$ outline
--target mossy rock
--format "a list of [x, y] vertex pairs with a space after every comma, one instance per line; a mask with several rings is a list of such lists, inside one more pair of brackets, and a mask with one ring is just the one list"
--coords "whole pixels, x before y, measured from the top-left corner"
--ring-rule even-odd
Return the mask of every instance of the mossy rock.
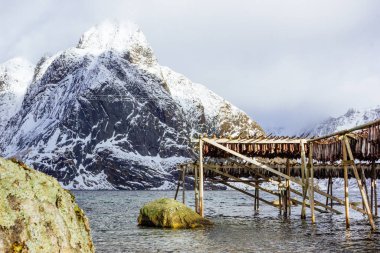
[[82, 209], [75, 203], [75, 199], [71, 193], [61, 187], [57, 180], [43, 173], [34, 170], [28, 167], [24, 164], [14, 159], [8, 160], [0, 158], [0, 252], [36, 252], [40, 253], [49, 252], [93, 252], [95, 251], [91, 237], [89, 222]]
[[182, 203], [170, 198], [163, 198], [148, 203], [143, 206], [140, 210], [140, 214], [138, 218], [138, 224], [142, 226], [158, 227], [167, 228], [191, 228], [202, 227], [212, 225], [212, 222], [202, 217], [191, 209]]

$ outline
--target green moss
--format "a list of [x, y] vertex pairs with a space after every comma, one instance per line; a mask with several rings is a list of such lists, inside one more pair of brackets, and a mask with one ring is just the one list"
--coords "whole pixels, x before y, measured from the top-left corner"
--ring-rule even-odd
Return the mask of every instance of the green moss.
[[64, 190], [54, 178], [29, 168], [24, 164], [16, 159], [6, 160], [0, 157], [0, 252], [71, 252], [94, 252], [94, 247], [92, 243], [89, 224], [87, 218], [84, 213], [75, 202], [75, 199], [69, 191]]
[[23, 251], [25, 245], [24, 244], [24, 243], [21, 244], [17, 242], [14, 242], [12, 245], [11, 252], [14, 253], [18, 253], [22, 252], [22, 249]]
[[138, 220], [139, 225], [144, 226], [151, 226], [173, 228], [191, 228], [207, 226], [213, 224], [208, 220], [203, 218], [198, 214], [188, 207], [181, 203], [173, 199], [167, 198], [163, 198], [150, 202], [143, 206], [140, 210], [140, 214]]

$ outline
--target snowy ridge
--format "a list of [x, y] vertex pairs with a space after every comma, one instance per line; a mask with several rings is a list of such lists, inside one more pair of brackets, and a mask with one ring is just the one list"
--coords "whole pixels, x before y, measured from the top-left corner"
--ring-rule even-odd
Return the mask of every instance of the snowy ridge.
[[91, 28], [83, 34], [77, 46], [59, 52], [49, 57], [43, 57], [35, 68], [32, 82], [29, 86], [20, 109], [16, 115], [9, 120], [0, 139], [0, 151], [2, 156], [10, 157], [14, 156], [25, 161], [37, 169], [56, 177], [65, 188], [74, 189], [168, 189], [174, 186], [173, 182], [177, 179], [176, 165], [195, 157], [189, 139], [196, 133], [214, 133], [222, 135], [236, 135], [242, 133], [249, 135], [263, 134], [262, 129], [243, 112], [202, 85], [193, 83], [185, 77], [165, 67], [160, 66], [144, 35], [135, 24], [106, 21]]
[[311, 136], [321, 136], [325, 135], [339, 131], [349, 129], [354, 127], [360, 125], [379, 119], [380, 119], [380, 105], [375, 107], [361, 110], [355, 109], [350, 109], [343, 115], [335, 118], [331, 117], [316, 125], [314, 128], [303, 131], [307, 133]]
[[24, 59], [20, 58], [14, 58], [0, 65], [0, 132], [4, 128], [10, 118], [15, 115], [18, 110], [20, 109], [22, 101], [28, 86], [32, 80], [33, 75], [34, 71], [34, 66], [30, 63]]
[[191, 82], [188, 78], [174, 71], [167, 67], [162, 67], [162, 72], [164, 79], [167, 84], [171, 94], [175, 100], [179, 103], [186, 115], [191, 115], [191, 122], [193, 133], [203, 133], [224, 135], [227, 134], [233, 136], [235, 136], [242, 133], [250, 136], [261, 135], [263, 132], [262, 128], [255, 122], [250, 119], [244, 112], [210, 90], [203, 85]]

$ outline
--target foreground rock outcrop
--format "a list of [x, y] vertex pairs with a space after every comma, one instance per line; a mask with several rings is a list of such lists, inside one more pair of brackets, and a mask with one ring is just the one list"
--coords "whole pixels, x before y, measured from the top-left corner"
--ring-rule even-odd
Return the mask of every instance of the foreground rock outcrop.
[[84, 213], [75, 202], [74, 196], [69, 192], [63, 189], [55, 179], [42, 173], [29, 168], [22, 163], [15, 160], [7, 160], [0, 157], [0, 252], [95, 252], [90, 233], [90, 228], [88, 220]]
[[191, 209], [185, 205], [173, 199], [167, 198], [163, 198], [148, 203], [140, 209], [140, 214], [138, 218], [138, 224], [142, 226], [148, 226], [168, 228], [190, 228], [203, 227], [208, 225], [212, 225], [212, 222], [202, 217]]

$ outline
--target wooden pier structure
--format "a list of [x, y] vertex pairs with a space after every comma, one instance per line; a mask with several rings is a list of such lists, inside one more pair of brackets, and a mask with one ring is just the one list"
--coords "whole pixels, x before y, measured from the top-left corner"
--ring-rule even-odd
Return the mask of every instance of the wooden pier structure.
[[[183, 191], [183, 201], [185, 197], [185, 175], [193, 176], [194, 180], [195, 202], [195, 210], [204, 217], [204, 184], [205, 180], [224, 185], [254, 198], [254, 210], [258, 210], [261, 202], [279, 209], [285, 216], [290, 215], [293, 202], [301, 205], [301, 218], [306, 220], [306, 208], [310, 210], [311, 223], [316, 223], [316, 212], [331, 212], [337, 214], [343, 214], [333, 207], [333, 202], [344, 205], [344, 212], [346, 219], [346, 228], [350, 227], [349, 211], [351, 209], [366, 215], [372, 230], [376, 230], [373, 216], [378, 216], [377, 189], [377, 178], [380, 171], [380, 119], [363, 125], [317, 138], [277, 136], [259, 136], [239, 138], [209, 136], [203, 136], [193, 141], [199, 155], [198, 160], [179, 165], [180, 175], [176, 195], [177, 197], [181, 179]], [[356, 180], [358, 188], [361, 194], [362, 206], [349, 202], [349, 196], [348, 179], [350, 175]], [[332, 185], [334, 177], [344, 177], [344, 200], [333, 195]], [[328, 178], [327, 192], [322, 191], [314, 185], [314, 178]], [[260, 196], [260, 190], [278, 198], [278, 205]], [[239, 188], [233, 185], [235, 181], [254, 188], [254, 193]], [[266, 189], [263, 185], [263, 181], [277, 186], [277, 190]], [[315, 199], [316, 193], [326, 198], [326, 202], [320, 202]], [[291, 184], [298, 185], [300, 190], [294, 189]], [[370, 178], [370, 185], [368, 188], [366, 178]], [[298, 195], [300, 200], [291, 196]]]

